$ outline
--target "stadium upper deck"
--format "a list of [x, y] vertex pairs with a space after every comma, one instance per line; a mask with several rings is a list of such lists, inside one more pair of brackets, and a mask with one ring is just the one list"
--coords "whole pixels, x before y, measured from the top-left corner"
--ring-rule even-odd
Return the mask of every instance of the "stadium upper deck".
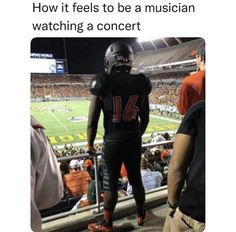
[[162, 48], [156, 50], [144, 51], [136, 53], [135, 58], [133, 70], [138, 71], [142, 71], [144, 72], [148, 70], [150, 71], [155, 70], [163, 70], [161, 71], [168, 69], [168, 71], [173, 71], [173, 67], [178, 69], [174, 71], [178, 71], [182, 69], [187, 66], [191, 66], [195, 68], [195, 62], [191, 56], [191, 52], [197, 48], [203, 41], [203, 39], [197, 39], [195, 40], [194, 40], [179, 44], [174, 46]]

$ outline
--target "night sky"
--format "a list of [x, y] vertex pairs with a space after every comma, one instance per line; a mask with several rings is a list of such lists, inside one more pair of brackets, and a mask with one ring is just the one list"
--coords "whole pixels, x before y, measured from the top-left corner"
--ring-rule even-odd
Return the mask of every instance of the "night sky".
[[[67, 59], [68, 65], [68, 73], [73, 74], [91, 74], [102, 73], [104, 72], [104, 68], [103, 64], [105, 51], [110, 44], [115, 41], [120, 40], [124, 41], [128, 43], [133, 47], [136, 40], [136, 38], [64, 38], [36, 38], [31, 41], [31, 53], [48, 53], [53, 54], [55, 59]], [[64, 43], [66, 48], [64, 50]]]

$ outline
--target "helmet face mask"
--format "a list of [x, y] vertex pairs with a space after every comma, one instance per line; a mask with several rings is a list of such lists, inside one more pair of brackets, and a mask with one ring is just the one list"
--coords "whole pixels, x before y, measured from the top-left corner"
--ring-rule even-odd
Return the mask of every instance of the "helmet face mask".
[[105, 54], [104, 63], [104, 68], [106, 73], [109, 74], [117, 70], [121, 70], [127, 72], [128, 72], [131, 70], [133, 63], [133, 51], [130, 45], [120, 42], [114, 42], [108, 47]]

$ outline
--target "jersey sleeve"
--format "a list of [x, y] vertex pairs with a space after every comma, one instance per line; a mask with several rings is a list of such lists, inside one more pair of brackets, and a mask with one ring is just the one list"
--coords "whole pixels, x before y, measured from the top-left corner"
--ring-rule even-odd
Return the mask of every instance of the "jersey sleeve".
[[142, 80], [141, 84], [142, 94], [145, 95], [149, 95], [152, 89], [152, 86], [149, 78], [142, 74], [141, 75], [141, 80]]
[[104, 96], [106, 93], [106, 83], [107, 85], [106, 77], [103, 75], [96, 75], [92, 80], [91, 82], [90, 89], [91, 94], [97, 96]]

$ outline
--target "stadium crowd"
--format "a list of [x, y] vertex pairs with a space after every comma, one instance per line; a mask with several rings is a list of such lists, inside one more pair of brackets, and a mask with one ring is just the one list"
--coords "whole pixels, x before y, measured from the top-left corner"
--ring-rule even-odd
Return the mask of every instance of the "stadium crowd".
[[85, 75], [69, 74], [65, 74], [61, 75], [57, 74], [48, 74], [32, 73], [31, 76], [31, 81], [32, 85], [43, 84], [48, 84], [65, 83], [69, 84], [72, 83], [88, 83], [91, 79], [93, 75]]
[[84, 85], [86, 84], [78, 84], [76, 85], [50, 85], [36, 86], [32, 86], [31, 89], [31, 94], [32, 98], [39, 98], [44, 99], [51, 98], [55, 99], [77, 97], [89, 97], [89, 95], [88, 88]]
[[[63, 99], [68, 99], [72, 98], [77, 97], [89, 98], [91, 96], [89, 92], [89, 84], [91, 80], [92, 76], [86, 76], [82, 82], [82, 76], [76, 75], [56, 76], [54, 75], [32, 74], [31, 93], [31, 99], [40, 99], [46, 101], [50, 100]], [[177, 113], [175, 107], [177, 103], [179, 88], [181, 82], [183, 77], [187, 73], [183, 72], [178, 72], [176, 73], [164, 73], [150, 76], [153, 88], [151, 93], [149, 96], [150, 104], [155, 105], [154, 109], [159, 112], [163, 115], [163, 112], [172, 113]], [[171, 114], [168, 115], [171, 116]]]
[[178, 94], [179, 86], [175, 85], [163, 84], [164, 85], [159, 85], [158, 88], [154, 88], [150, 95], [150, 100], [151, 104], [157, 104], [162, 105], [175, 106], [177, 102], [177, 98]]

